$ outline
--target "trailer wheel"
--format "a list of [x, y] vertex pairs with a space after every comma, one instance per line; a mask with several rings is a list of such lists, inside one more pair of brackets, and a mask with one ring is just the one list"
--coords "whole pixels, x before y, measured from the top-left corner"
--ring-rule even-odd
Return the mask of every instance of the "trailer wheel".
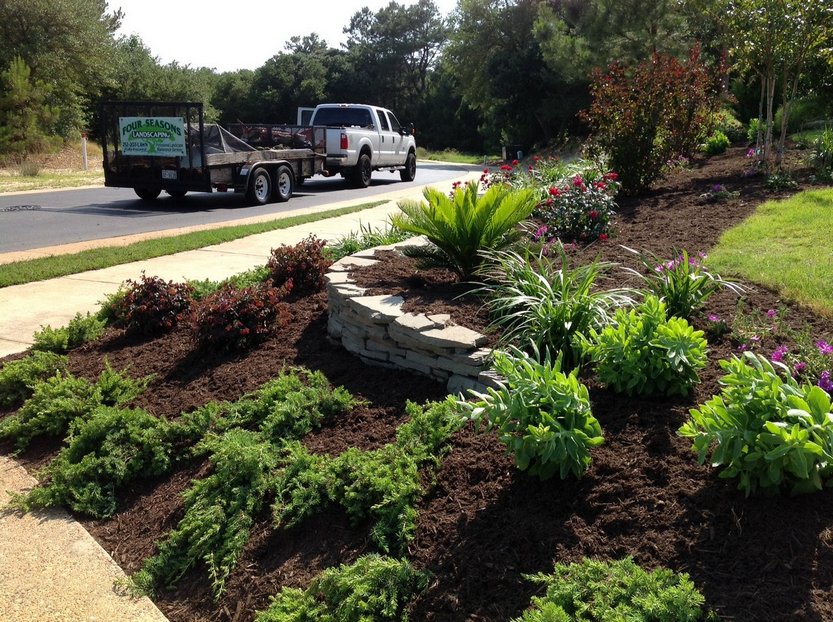
[[372, 170], [370, 157], [366, 152], [360, 155], [356, 168], [355, 166], [351, 171], [348, 180], [351, 186], [358, 188], [366, 188], [371, 184]]
[[182, 190], [166, 190], [166, 193], [170, 196], [175, 199], [181, 199], [186, 196], [187, 192], [188, 191]]
[[152, 201], [156, 199], [161, 193], [161, 189], [139, 188], [134, 188], [135, 193], [143, 200], [148, 201]]
[[408, 153], [405, 164], [405, 168], [400, 170], [400, 177], [402, 181], [407, 182], [413, 181], [415, 179], [417, 162], [415, 154], [412, 151]]
[[292, 171], [288, 166], [282, 165], [277, 170], [276, 175], [275, 198], [278, 202], [286, 202], [291, 198], [294, 188], [294, 177]]
[[250, 202], [257, 205], [263, 205], [268, 204], [272, 197], [272, 179], [267, 170], [263, 168], [258, 168], [252, 174], [247, 192], [247, 197]]

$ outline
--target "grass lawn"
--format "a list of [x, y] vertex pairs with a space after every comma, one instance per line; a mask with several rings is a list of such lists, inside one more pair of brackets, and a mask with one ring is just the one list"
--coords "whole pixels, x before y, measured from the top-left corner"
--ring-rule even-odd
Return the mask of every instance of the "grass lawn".
[[833, 189], [805, 191], [787, 200], [766, 202], [760, 206], [753, 215], [741, 224], [725, 232], [710, 253], [707, 264], [710, 268], [726, 276], [733, 275], [775, 289], [784, 296], [813, 309], [822, 315], [833, 316], [833, 244], [829, 233], [833, 230]]

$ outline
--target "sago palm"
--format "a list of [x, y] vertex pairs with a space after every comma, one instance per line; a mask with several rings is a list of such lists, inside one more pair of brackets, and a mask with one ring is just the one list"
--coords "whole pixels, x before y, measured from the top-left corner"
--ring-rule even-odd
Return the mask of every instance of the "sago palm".
[[399, 229], [426, 237], [433, 246], [412, 251], [411, 255], [452, 269], [463, 279], [470, 277], [482, 260], [480, 251], [501, 249], [517, 241], [522, 234], [516, 225], [530, 216], [537, 202], [535, 192], [531, 190], [515, 190], [501, 186], [492, 186], [482, 195], [478, 197], [478, 182], [472, 181], [463, 188], [457, 188], [451, 196], [431, 187], [426, 188], [423, 192], [426, 202], [406, 200], [398, 204], [402, 213], [391, 216], [391, 223]]

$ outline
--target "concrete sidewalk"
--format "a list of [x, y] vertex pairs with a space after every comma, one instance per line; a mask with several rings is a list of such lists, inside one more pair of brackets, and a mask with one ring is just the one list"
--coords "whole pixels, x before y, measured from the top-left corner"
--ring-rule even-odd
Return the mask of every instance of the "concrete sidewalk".
[[[122, 595], [114, 588], [114, 581], [125, 576], [112, 559], [78, 523], [60, 510], [21, 515], [8, 510], [8, 492], [22, 492], [35, 485], [36, 481], [12, 459], [0, 455], [0, 620], [19, 622], [81, 622], [165, 622], [165, 618], [147, 598], [135, 599]], [[106, 295], [116, 291], [123, 280], [139, 279], [143, 271], [149, 276], [158, 276], [166, 280], [205, 279], [219, 280], [265, 263], [272, 249], [282, 244], [295, 244], [312, 233], [320, 239], [334, 240], [366, 227], [385, 227], [390, 214], [397, 211], [396, 202], [404, 198], [422, 199], [421, 189], [385, 194], [385, 204], [356, 213], [256, 235], [206, 248], [45, 281], [9, 287], [0, 289], [0, 356], [25, 351], [32, 343], [32, 334], [45, 325], [63, 327], [78, 312], [95, 312]], [[0, 263], [77, 251], [95, 246], [122, 244], [154, 236], [150, 234], [4, 255], [0, 255]], [[217, 224], [207, 228], [276, 219], [271, 216]], [[322, 207], [321, 211], [367, 202], [366, 198]], [[461, 176], [460, 181], [480, 178], [478, 173]], [[302, 213], [294, 211], [281, 214], [280, 218]], [[185, 232], [180, 230], [155, 235], [169, 235]]]

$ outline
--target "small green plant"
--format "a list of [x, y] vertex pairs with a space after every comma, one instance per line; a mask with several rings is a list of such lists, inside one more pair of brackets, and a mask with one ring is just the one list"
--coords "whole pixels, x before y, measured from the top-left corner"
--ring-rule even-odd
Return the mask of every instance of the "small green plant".
[[427, 587], [428, 576], [413, 569], [406, 559], [399, 560], [371, 554], [361, 557], [352, 564], [328, 569], [314, 579], [307, 589], [283, 588], [279, 594], [272, 598], [269, 608], [257, 614], [254, 622], [300, 622], [304, 620], [320, 622], [408, 622], [407, 606], [414, 595]]
[[367, 451], [351, 448], [337, 457], [313, 455], [298, 443], [288, 444], [285, 449], [284, 467], [277, 477], [275, 502], [272, 509], [275, 523], [279, 528], [291, 528], [319, 510], [326, 502], [341, 505], [354, 523], [369, 519], [373, 522], [370, 538], [382, 551], [402, 551], [415, 532], [417, 515], [416, 504], [423, 493], [423, 476], [420, 468], [427, 465], [436, 468], [447, 449], [448, 438], [460, 425], [455, 401], [447, 401], [423, 407], [409, 403], [406, 409], [412, 420], [398, 428], [396, 441], [377, 450]]
[[191, 327], [200, 348], [231, 349], [243, 349], [257, 343], [287, 324], [291, 315], [288, 305], [283, 301], [293, 288], [293, 280], [288, 280], [279, 288], [273, 287], [271, 281], [239, 289], [230, 284], [225, 285], [196, 305], [191, 318]]
[[770, 173], [766, 180], [766, 188], [771, 191], [794, 190], [798, 189], [799, 185], [797, 181], [793, 179], [792, 175], [788, 172], [784, 171]]
[[760, 127], [760, 118], [752, 118], [749, 122], [746, 134], [746, 137], [749, 145], [756, 145], [759, 137]]
[[166, 472], [171, 464], [170, 447], [165, 441], [167, 422], [138, 409], [123, 409], [103, 406], [95, 409], [87, 418], [79, 417], [69, 424], [69, 443], [41, 473], [43, 484], [16, 498], [15, 505], [25, 511], [45, 507], [63, 504], [75, 511], [97, 518], [108, 518], [116, 512], [116, 492], [128, 482], [140, 477], [152, 477]]
[[95, 340], [104, 332], [105, 322], [90, 314], [82, 315], [78, 312], [65, 327], [54, 329], [48, 325], [43, 327], [33, 335], [34, 343], [32, 347], [35, 350], [59, 353], [65, 353], [87, 342]]
[[113, 309], [111, 313], [117, 320], [116, 324], [125, 328], [128, 333], [152, 335], [172, 331], [181, 319], [187, 315], [192, 303], [192, 288], [187, 284], [167, 282], [157, 276], [149, 277], [142, 273], [140, 282], [128, 280], [123, 292], [110, 302]]
[[738, 295], [745, 291], [743, 286], [706, 271], [702, 263], [706, 255], [700, 252], [697, 257], [690, 256], [686, 250], [679, 251], [673, 250], [674, 259], [664, 261], [649, 253], [623, 247], [627, 250], [635, 254], [645, 269], [645, 273], [629, 268], [624, 269], [642, 280], [647, 291], [663, 300], [669, 315], [690, 319], [694, 311], [702, 307], [711, 295], [721, 288], [726, 288]]
[[108, 363], [95, 384], [83, 378], [77, 378], [68, 373], [59, 373], [35, 385], [33, 392], [16, 413], [0, 421], [0, 438], [13, 438], [18, 450], [26, 449], [32, 439], [42, 436], [62, 438], [66, 433], [70, 423], [77, 419], [86, 419], [98, 405], [116, 406], [128, 403], [144, 391], [150, 378], [135, 380], [113, 370]]
[[590, 448], [601, 445], [604, 441], [600, 425], [592, 414], [588, 390], [578, 379], [577, 369], [568, 374], [562, 374], [560, 358], [553, 362], [547, 354], [542, 362], [515, 348], [505, 351], [494, 351], [494, 368], [506, 379], [499, 391], [489, 387], [487, 394], [476, 394], [481, 400], [475, 403], [460, 402], [461, 406], [469, 410], [468, 417], [479, 425], [485, 421], [487, 429], [497, 429], [500, 439], [514, 456], [518, 468], [544, 480], [558, 474], [562, 480], [569, 476], [580, 478], [591, 463]]
[[298, 295], [313, 293], [323, 290], [325, 283], [325, 274], [332, 261], [325, 256], [322, 251], [326, 243], [326, 240], [319, 240], [312, 234], [294, 246], [283, 245], [272, 250], [267, 266], [269, 277], [276, 287], [288, 285], [290, 291]]
[[707, 365], [707, 345], [703, 331], [695, 331], [684, 318], [667, 317], [664, 303], [654, 295], [648, 295], [642, 304], [632, 310], [618, 309], [611, 324], [600, 331], [591, 330], [587, 336], [579, 335], [582, 346], [595, 365], [595, 369], [602, 383], [619, 393], [643, 395], [686, 395], [693, 384], [699, 381], [698, 371]]
[[545, 595], [533, 597], [531, 608], [512, 622], [611, 622], [616, 621], [641, 622], [717, 622], [717, 615], [703, 610], [705, 599], [685, 573], [680, 574], [661, 568], [648, 572], [636, 564], [630, 557], [617, 561], [598, 561], [585, 558], [580, 563], [556, 564], [553, 573], [530, 575], [525, 577], [546, 589]]
[[51, 352], [34, 351], [25, 358], [6, 363], [0, 370], [0, 407], [7, 408], [17, 405], [32, 395], [35, 386], [48, 378], [57, 374], [66, 372], [67, 366], [67, 357], [62, 355]]
[[724, 132], [718, 129], [713, 132], [700, 147], [701, 151], [710, 156], [725, 153], [727, 149], [731, 144], [729, 139]]
[[620, 289], [598, 290], [597, 285], [600, 276], [614, 265], [597, 261], [570, 269], [563, 245], [556, 244], [559, 263], [541, 253], [537, 256], [523, 255], [510, 251], [499, 251], [483, 254], [488, 260], [479, 272], [486, 282], [479, 291], [486, 294], [493, 327], [502, 328], [501, 344], [532, 342], [540, 351], [545, 349], [561, 354], [564, 368], [571, 369], [579, 364], [583, 357], [580, 349], [574, 340], [575, 334], [600, 327], [607, 323], [614, 308], [633, 305], [632, 290]]
[[359, 232], [352, 231], [347, 235], [340, 238], [332, 243], [328, 243], [322, 250], [323, 254], [331, 261], [336, 261], [344, 257], [366, 249], [398, 243], [411, 237], [411, 234], [391, 226], [374, 229], [370, 226], [360, 225]]
[[131, 580], [134, 591], [144, 594], [153, 594], [156, 588], [173, 586], [187, 571], [201, 561], [207, 566], [215, 598], [219, 598], [224, 589], [225, 583], [248, 539], [254, 518], [261, 508], [271, 488], [272, 474], [279, 462], [278, 448], [258, 433], [234, 428], [222, 436], [210, 435], [202, 442], [210, 456], [212, 474], [194, 483], [183, 495], [185, 503], [185, 515], [179, 523], [158, 545], [158, 553], [147, 560]]
[[399, 203], [400, 214], [394, 214], [391, 218], [392, 225], [404, 231], [417, 235], [425, 235], [433, 246], [416, 247], [409, 252], [426, 262], [444, 266], [454, 271], [463, 279], [470, 277], [482, 260], [481, 251], [500, 250], [521, 238], [521, 230], [516, 226], [530, 216], [536, 204], [535, 192], [531, 190], [513, 190], [501, 185], [491, 186], [482, 196], [478, 196], [478, 182], [471, 182], [464, 187], [455, 189], [450, 197], [434, 188], [428, 186], [423, 192], [426, 202], [421, 203], [408, 200]]
[[719, 362], [725, 372], [720, 393], [690, 412], [690, 419], [677, 431], [680, 436], [693, 439], [693, 447], [701, 464], [708, 458], [713, 467], [724, 467], [719, 476], [724, 479], [738, 478], [738, 488], [746, 494], [787, 492], [798, 493], [820, 490], [833, 474], [833, 414], [829, 395], [819, 387], [810, 385], [799, 386], [782, 363], [772, 362], [752, 352], [744, 352], [741, 358], [735, 357]]

